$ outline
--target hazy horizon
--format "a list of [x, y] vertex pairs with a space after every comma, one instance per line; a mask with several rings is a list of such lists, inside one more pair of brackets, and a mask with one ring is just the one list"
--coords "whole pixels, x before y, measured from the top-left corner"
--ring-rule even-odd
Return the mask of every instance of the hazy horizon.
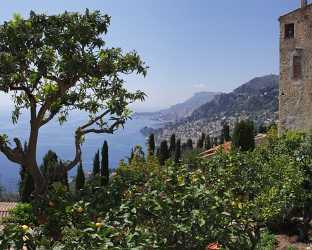
[[[0, 0], [5, 9], [0, 12], [0, 24], [11, 18], [14, 13], [19, 13], [26, 18], [31, 10], [51, 14], [61, 13], [66, 10], [83, 12], [87, 7], [91, 10], [99, 10], [112, 16], [112, 20], [106, 40], [109, 47], [120, 47], [127, 51], [135, 49], [150, 68], [146, 78], [131, 77], [127, 79], [127, 87], [132, 90], [139, 89], [143, 90], [149, 96], [144, 103], [134, 105], [134, 110], [154, 110], [165, 108], [190, 98], [194, 93], [202, 91], [229, 92], [239, 85], [254, 77], [270, 74], [278, 74], [278, 45], [279, 29], [278, 16], [299, 7], [300, 0], [283, 1], [279, 0], [274, 2], [269, 0], [255, 1], [241, 0], [239, 4], [235, 1], [215, 1], [195, 0], [167, 1], [163, 0], [155, 1], [137, 0], [135, 4], [119, 0], [93, 1], [86, 2], [81, 0], [73, 2], [56, 0], [48, 2], [41, 2], [34, 0], [23, 2], [15, 0], [9, 2]], [[0, 95], [1, 107], [9, 100]]]

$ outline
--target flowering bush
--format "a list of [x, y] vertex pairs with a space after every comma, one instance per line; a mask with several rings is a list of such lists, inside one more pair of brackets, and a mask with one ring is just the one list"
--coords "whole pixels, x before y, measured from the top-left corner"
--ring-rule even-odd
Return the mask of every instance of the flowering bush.
[[294, 216], [301, 216], [308, 221], [307, 211], [311, 207], [312, 165], [312, 137], [296, 134], [289, 134], [279, 139], [272, 134], [264, 145], [251, 152], [241, 152], [233, 151], [227, 154], [220, 152], [209, 160], [196, 159], [194, 164], [175, 164], [169, 161], [166, 166], [160, 166], [152, 156], [147, 161], [143, 158], [133, 159], [130, 164], [122, 163], [107, 187], [99, 187], [97, 180], [90, 180], [84, 190], [78, 194], [73, 194], [61, 185], [53, 185], [46, 199], [19, 206], [14, 210], [11, 217], [7, 220], [0, 239], [0, 248], [5, 249], [12, 247], [18, 249], [25, 245], [32, 249], [94, 249], [204, 249], [210, 246], [216, 246], [220, 249], [259, 249], [265, 245], [270, 248], [274, 239], [262, 235], [262, 229], [289, 222]]

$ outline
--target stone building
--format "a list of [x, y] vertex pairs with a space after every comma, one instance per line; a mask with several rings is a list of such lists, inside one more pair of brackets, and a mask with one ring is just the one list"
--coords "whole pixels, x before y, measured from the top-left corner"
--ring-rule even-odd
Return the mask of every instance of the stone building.
[[307, 0], [301, 0], [301, 7], [279, 18], [280, 24], [280, 62], [279, 117], [279, 131], [282, 132], [286, 130], [308, 131], [312, 130], [312, 4], [308, 4]]

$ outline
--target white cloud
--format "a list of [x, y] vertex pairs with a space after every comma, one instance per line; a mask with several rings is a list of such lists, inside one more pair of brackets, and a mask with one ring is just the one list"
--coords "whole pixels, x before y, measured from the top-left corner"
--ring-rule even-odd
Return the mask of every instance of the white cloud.
[[194, 88], [201, 89], [206, 89], [207, 87], [207, 85], [203, 84], [197, 84], [193, 85]]

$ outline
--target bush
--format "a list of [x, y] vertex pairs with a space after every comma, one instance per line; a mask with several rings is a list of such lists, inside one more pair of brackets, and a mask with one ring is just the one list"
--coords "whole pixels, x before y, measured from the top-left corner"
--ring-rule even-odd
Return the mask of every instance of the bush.
[[46, 200], [37, 201], [30, 205], [23, 205], [14, 210], [13, 214], [6, 223], [1, 238], [0, 247], [4, 249], [9, 246], [17, 248], [25, 244], [32, 249], [40, 248], [47, 249], [195, 249], [204, 249], [209, 243], [218, 242], [226, 249], [273, 249], [275, 241], [268, 229], [290, 222], [295, 217], [303, 217], [305, 221], [309, 221], [311, 203], [312, 171], [312, 137], [299, 134], [287, 134], [278, 139], [271, 130], [265, 143], [251, 152], [233, 151], [226, 154], [222, 151], [206, 161], [196, 157], [196, 152], [179, 164], [175, 164], [171, 161], [167, 161], [166, 166], [161, 166], [152, 155], [146, 160], [140, 157], [134, 157], [130, 164], [122, 163], [106, 187], [102, 187], [100, 180], [93, 178], [87, 182], [84, 189], [77, 194], [68, 192], [67, 188], [59, 184], [54, 184]]

